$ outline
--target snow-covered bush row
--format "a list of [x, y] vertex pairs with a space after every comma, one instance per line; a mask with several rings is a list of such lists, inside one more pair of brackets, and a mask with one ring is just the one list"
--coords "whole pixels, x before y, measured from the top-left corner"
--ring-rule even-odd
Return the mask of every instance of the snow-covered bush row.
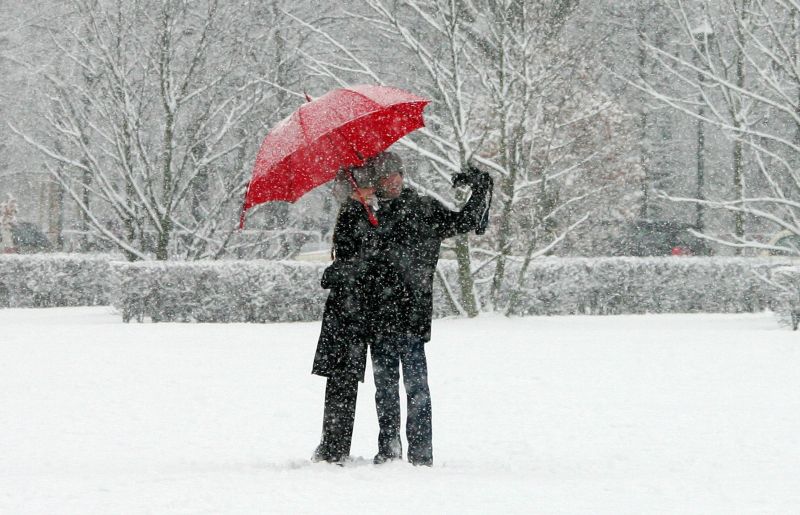
[[[519, 265], [509, 267], [506, 284], [495, 305], [496, 310], [516, 315], [607, 314], [677, 312], [749, 312], [767, 309], [776, 298], [776, 290], [758, 276], [768, 277], [770, 268], [787, 265], [787, 260], [740, 258], [666, 258], [550, 258], [534, 261], [527, 270], [521, 286], [517, 288]], [[326, 264], [285, 261], [217, 261], [219, 262], [113, 263], [118, 286], [113, 304], [123, 313], [124, 320], [247, 322], [316, 320], [320, 318], [326, 292], [319, 287], [319, 279]], [[434, 299], [434, 314], [438, 317], [457, 314], [458, 308], [448, 301], [441, 283], [437, 278]], [[456, 284], [456, 263], [443, 261], [439, 269], [452, 285]], [[483, 306], [488, 306], [489, 282], [480, 283], [479, 293]]]
[[762, 278], [774, 288], [775, 293], [773, 309], [777, 312], [779, 322], [783, 325], [790, 326], [793, 330], [797, 330], [800, 325], [800, 266], [796, 266], [787, 265], [772, 268], [768, 277]]
[[146, 317], [154, 321], [241, 322], [282, 322], [320, 320], [326, 292], [320, 288], [320, 277], [326, 265], [291, 261], [255, 261], [161, 262], [112, 263], [116, 286], [113, 301], [114, 306], [120, 310], [125, 321], [142, 320]]
[[[282, 261], [150, 262], [126, 263], [107, 255], [0, 255], [0, 307], [42, 307], [114, 304], [127, 320], [199, 321], [248, 322], [316, 320], [320, 318], [326, 292], [318, 285], [325, 263]], [[771, 307], [782, 312], [800, 308], [800, 280], [775, 275], [775, 270], [788, 269], [794, 262], [789, 258], [666, 258], [549, 258], [537, 260], [530, 265], [520, 284], [518, 264], [509, 263], [505, 284], [494, 302], [494, 310], [515, 315], [610, 314], [654, 312], [741, 312], [756, 311]], [[448, 299], [441, 281], [436, 279], [434, 315], [438, 317], [457, 314], [459, 310]], [[453, 289], [457, 289], [455, 262], [442, 261], [439, 269]], [[482, 306], [489, 307], [490, 281], [478, 281], [478, 293]], [[783, 292], [776, 287], [779, 282], [785, 286]]]
[[[243, 322], [274, 322], [320, 320], [327, 292], [320, 287], [320, 280], [327, 263], [288, 261], [248, 260], [244, 261], [186, 262], [112, 262], [115, 287], [112, 297], [114, 306], [121, 312], [125, 321], [150, 319], [154, 321]], [[442, 287], [434, 290], [434, 315], [438, 318], [459, 313], [447, 300]], [[443, 268], [454, 268], [455, 263], [442, 263]]]
[[615, 314], [685, 312], [751, 312], [766, 309], [775, 301], [775, 289], [760, 277], [769, 276], [769, 269], [792, 262], [790, 258], [670, 257], [636, 258], [626, 257], [608, 258], [550, 258], [538, 260], [530, 265], [519, 286], [519, 265], [510, 267], [502, 298], [498, 303], [505, 312], [518, 315]]
[[57, 254], [1, 254], [0, 259], [0, 307], [46, 307], [104, 305], [109, 303], [111, 287], [109, 262], [114, 257], [107, 255]]

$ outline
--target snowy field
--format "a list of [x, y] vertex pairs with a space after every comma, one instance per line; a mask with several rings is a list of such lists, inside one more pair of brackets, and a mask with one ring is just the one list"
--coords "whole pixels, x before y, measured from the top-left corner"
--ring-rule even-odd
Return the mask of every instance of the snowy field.
[[110, 308], [0, 310], [0, 514], [62, 514], [449, 513], [684, 514], [797, 513], [800, 508], [800, 334], [779, 328], [771, 315], [683, 315], [506, 319], [501, 317], [437, 321], [428, 351], [433, 400], [435, 465], [431, 470], [397, 462], [377, 468], [368, 461], [376, 450], [377, 426], [371, 377], [360, 391], [353, 449], [356, 462], [345, 468], [308, 462], [320, 432], [324, 379], [309, 375], [318, 323], [261, 325], [123, 324]]

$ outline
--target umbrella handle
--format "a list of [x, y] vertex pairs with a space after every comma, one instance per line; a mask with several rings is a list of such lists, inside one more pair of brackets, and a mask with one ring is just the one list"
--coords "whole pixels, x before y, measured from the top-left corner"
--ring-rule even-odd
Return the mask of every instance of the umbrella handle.
[[364, 207], [367, 213], [368, 219], [372, 226], [377, 227], [378, 225], [378, 221], [363, 195], [362, 195], [358, 186], [352, 174], [352, 170], [348, 170], [346, 175], [350, 183], [358, 197], [358, 199]]

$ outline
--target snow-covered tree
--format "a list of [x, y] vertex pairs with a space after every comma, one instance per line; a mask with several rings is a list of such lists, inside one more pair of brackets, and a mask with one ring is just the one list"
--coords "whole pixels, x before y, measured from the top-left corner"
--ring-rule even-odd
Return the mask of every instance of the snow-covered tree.
[[237, 213], [252, 163], [250, 158], [267, 123], [283, 115], [292, 49], [282, 25], [284, 1], [262, 3], [178, 0], [118, 2], [95, 0], [72, 0], [73, 13], [53, 42], [61, 58], [62, 67], [42, 72], [48, 102], [37, 131], [15, 126], [15, 130], [48, 159], [47, 168], [81, 212], [86, 229], [120, 249], [131, 259], [216, 256], [224, 250], [236, 228]]
[[45, 26], [57, 26], [58, 21], [63, 19], [65, 7], [63, 2], [55, 3], [50, 0], [7, 0], [0, 3], [0, 121], [0, 198], [5, 198], [5, 194], [12, 194], [20, 203], [30, 207], [28, 214], [29, 220], [34, 223], [39, 215], [39, 221], [44, 222], [42, 215], [46, 212], [40, 204], [46, 202], [46, 190], [49, 186], [48, 175], [41, 166], [42, 159], [12, 133], [8, 125], [24, 119], [39, 105], [33, 94], [39, 81], [39, 72], [52, 67], [56, 60], [50, 48]]
[[[472, 248], [467, 237], [458, 238], [453, 249], [458, 261], [460, 294], [451, 299], [463, 313], [475, 314], [480, 308], [474, 289], [477, 276], [493, 282], [492, 304], [498, 302], [507, 259], [529, 260], [552, 251], [598, 204], [601, 195], [612, 197], [619, 185], [637, 175], [637, 168], [624, 161], [627, 139], [623, 136], [632, 124], [622, 108], [598, 87], [599, 67], [592, 57], [597, 40], [577, 29], [577, 2], [553, 0], [522, 2], [517, 0], [491, 1], [407, 0], [403, 1], [365, 0], [347, 18], [362, 28], [357, 37], [337, 38], [337, 33], [351, 33], [346, 26], [339, 31], [299, 22], [332, 48], [334, 53], [306, 55], [309, 68], [317, 75], [339, 84], [363, 81], [404, 85], [433, 100], [426, 112], [427, 128], [402, 142], [429, 172], [413, 176], [416, 186], [450, 204], [449, 175], [471, 162], [491, 172], [497, 181], [493, 220], [489, 235]], [[370, 51], [376, 47], [393, 49], [390, 59], [383, 59], [382, 52]], [[365, 43], [378, 37], [385, 41], [379, 45]], [[626, 202], [615, 202], [624, 211]]]
[[[786, 230], [800, 235], [800, 74], [800, 3], [794, 0], [729, 0], [708, 4], [707, 10], [701, 10], [698, 5], [680, 0], [671, 0], [668, 4], [673, 21], [681, 31], [683, 45], [689, 52], [670, 52], [647, 42], [649, 55], [692, 93], [688, 96], [677, 96], [666, 92], [662, 85], [646, 79], [637, 82], [639, 87], [656, 99], [683, 114], [718, 130], [730, 140], [732, 147], [729, 169], [729, 194], [709, 193], [706, 197], [669, 195], [672, 201], [695, 204], [706, 209], [719, 210], [732, 214], [730, 230], [716, 231], [706, 228], [704, 234], [707, 238], [737, 248], [765, 248], [763, 241], [745, 229], [747, 219], [768, 231]], [[788, 248], [773, 248], [786, 252], [793, 252]]]

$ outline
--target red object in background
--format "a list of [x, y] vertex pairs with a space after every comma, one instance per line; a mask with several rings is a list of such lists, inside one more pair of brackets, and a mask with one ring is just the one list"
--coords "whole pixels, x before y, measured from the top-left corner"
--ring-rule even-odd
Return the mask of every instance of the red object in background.
[[676, 246], [671, 249], [671, 255], [674, 256], [688, 256], [692, 255], [692, 253], [690, 249], [684, 246]]
[[[429, 101], [401, 89], [385, 86], [361, 85], [348, 88], [337, 89], [304, 104], [273, 128], [265, 138], [258, 153], [242, 210], [240, 228], [244, 226], [245, 212], [253, 206], [268, 201], [283, 201], [294, 202], [307, 192], [333, 179], [340, 169], [362, 165], [365, 160], [382, 152], [403, 136], [424, 126], [422, 112]], [[372, 213], [365, 204], [368, 214]]]

